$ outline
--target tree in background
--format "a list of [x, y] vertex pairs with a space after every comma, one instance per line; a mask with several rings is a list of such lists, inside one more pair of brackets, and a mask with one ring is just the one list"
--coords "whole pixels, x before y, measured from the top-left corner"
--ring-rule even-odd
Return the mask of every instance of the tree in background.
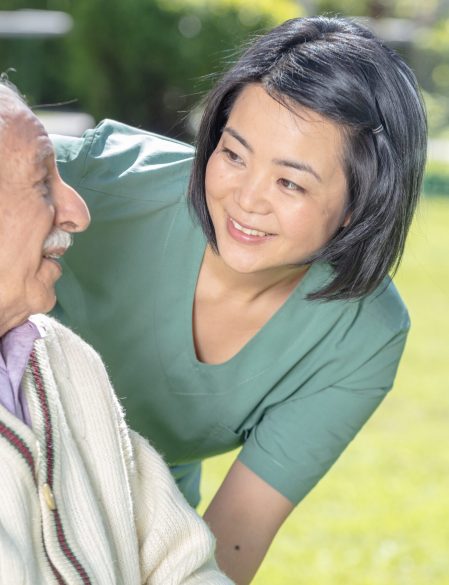
[[134, 0], [127, 2], [120, 0], [78, 0], [73, 3], [71, 12], [75, 20], [75, 27], [68, 44], [70, 59], [68, 85], [96, 118], [108, 116], [126, 121], [131, 124], [180, 136], [184, 135], [183, 115], [191, 110], [198, 101], [200, 94], [211, 84], [207, 74], [222, 69], [224, 53], [230, 60], [235, 50], [250, 33], [269, 27], [299, 12], [297, 5], [291, 0], [278, 1], [274, 10], [271, 2], [255, 2], [258, 10], [247, 9], [245, 1], [218, 0], [214, 1]]

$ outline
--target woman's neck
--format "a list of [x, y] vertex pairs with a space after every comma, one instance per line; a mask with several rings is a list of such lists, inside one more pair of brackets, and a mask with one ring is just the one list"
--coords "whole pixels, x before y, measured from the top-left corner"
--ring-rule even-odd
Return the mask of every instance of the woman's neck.
[[220, 256], [207, 245], [201, 269], [208, 282], [208, 286], [213, 288], [209, 292], [219, 295], [232, 291], [232, 295], [240, 297], [242, 302], [251, 302], [262, 296], [274, 294], [286, 295], [292, 291], [308, 270], [309, 266], [283, 266], [251, 273], [241, 273], [234, 270], [224, 263]]

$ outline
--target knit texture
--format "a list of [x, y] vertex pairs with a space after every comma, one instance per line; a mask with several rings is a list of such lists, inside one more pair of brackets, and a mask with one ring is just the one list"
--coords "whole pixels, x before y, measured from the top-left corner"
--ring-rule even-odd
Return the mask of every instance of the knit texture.
[[142, 437], [129, 431], [101, 361], [92, 348], [56, 321], [41, 316], [41, 324], [47, 331], [46, 337], [36, 341], [23, 382], [23, 388], [29, 405], [32, 422], [32, 429], [0, 406], [0, 440], [2, 471], [0, 486], [0, 583], [28, 585], [178, 585], [230, 585], [230, 581], [219, 572], [213, 559], [214, 540], [203, 521], [188, 505], [178, 490], [164, 462]]

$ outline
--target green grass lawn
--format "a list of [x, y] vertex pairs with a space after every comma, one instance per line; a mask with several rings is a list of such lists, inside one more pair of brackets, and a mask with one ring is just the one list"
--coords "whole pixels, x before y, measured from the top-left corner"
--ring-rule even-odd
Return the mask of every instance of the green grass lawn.
[[[449, 197], [423, 200], [409, 239], [405, 258], [395, 280], [411, 314], [412, 328], [394, 389], [330, 472], [292, 514], [279, 533], [253, 583], [261, 585], [449, 585]], [[230, 454], [206, 461], [203, 482], [204, 508], [218, 486], [236, 454]]]

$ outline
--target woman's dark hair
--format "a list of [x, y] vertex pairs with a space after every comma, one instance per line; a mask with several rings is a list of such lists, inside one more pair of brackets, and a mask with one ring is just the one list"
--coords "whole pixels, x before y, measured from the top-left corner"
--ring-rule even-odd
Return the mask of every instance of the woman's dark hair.
[[343, 126], [345, 140], [344, 165], [349, 192], [350, 220], [310, 261], [328, 261], [334, 269], [334, 278], [321, 289], [309, 295], [310, 299], [348, 299], [362, 296], [374, 290], [389, 272], [397, 269], [401, 259], [407, 234], [420, 193], [426, 154], [427, 125], [425, 111], [414, 74], [398, 55], [364, 27], [347, 19], [319, 17], [289, 20], [255, 40], [236, 63], [218, 82], [206, 98], [205, 106], [196, 141], [197, 150], [189, 186], [189, 203], [213, 249], [217, 250], [214, 228], [207, 208], [205, 192], [205, 173], [207, 163], [219, 140], [235, 100], [245, 86], [252, 83], [260, 83], [269, 95], [292, 110], [297, 103]]

